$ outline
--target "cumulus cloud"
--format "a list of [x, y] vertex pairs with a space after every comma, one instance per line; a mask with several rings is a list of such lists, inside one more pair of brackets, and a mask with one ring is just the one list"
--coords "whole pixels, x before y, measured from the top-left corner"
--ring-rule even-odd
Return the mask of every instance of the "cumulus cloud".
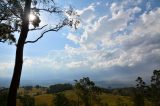
[[81, 10], [77, 10], [77, 11], [81, 18], [81, 21], [86, 24], [90, 23], [95, 17], [96, 17], [94, 13], [96, 5], [100, 4], [99, 3], [95, 4], [96, 3], [93, 3], [91, 4], [87, 7]]
[[[150, 6], [150, 12], [145, 12], [139, 5], [143, 0], [128, 0], [120, 3], [119, 4], [115, 2], [111, 3], [105, 3], [109, 7], [109, 13], [105, 13], [105, 15], [100, 16], [96, 16], [97, 12], [96, 8], [101, 4], [97, 3], [94, 3], [83, 9], [77, 10], [81, 17], [82, 24], [80, 28], [80, 34], [72, 32], [68, 33], [66, 38], [71, 41], [80, 46], [76, 47], [71, 46], [73, 45], [66, 44], [63, 50], [54, 50], [50, 52], [47, 56], [35, 57], [26, 57], [24, 61], [24, 68], [29, 70], [34, 68], [43, 69], [47, 69], [52, 70], [49, 72], [58, 72], [62, 70], [68, 71], [66, 73], [70, 71], [77, 70], [81, 72], [84, 70], [91, 74], [91, 73], [95, 71], [96, 75], [104, 76], [100, 78], [104, 80], [108, 73], [112, 75], [107, 77], [113, 79], [118, 78], [122, 78], [123, 74], [125, 74], [127, 78], [131, 77], [130, 73], [131, 74], [137, 75], [137, 73], [144, 73], [144, 71], [151, 71], [155, 68], [159, 68], [160, 59], [157, 57], [160, 57], [160, 29], [159, 31], [160, 25], [160, 8], [153, 8], [152, 10]], [[106, 8], [102, 11], [107, 11]], [[100, 74], [102, 71], [104, 74]], [[115, 71], [117, 75], [114, 74]]]
[[[160, 56], [159, 52], [160, 50], [159, 36], [160, 32], [158, 28], [160, 27], [160, 9], [155, 9], [147, 13], [145, 12], [140, 15], [136, 18], [136, 14], [142, 11], [140, 7], [136, 6], [130, 8], [124, 9], [126, 4], [122, 3], [120, 6], [115, 3], [110, 4], [111, 13], [111, 17], [107, 15], [99, 17], [95, 22], [87, 21], [91, 26], [82, 26], [83, 31], [82, 35], [78, 36], [72, 33], [68, 33], [67, 39], [68, 39], [80, 45], [81, 47], [75, 48], [67, 44], [62, 51], [52, 51], [48, 56], [38, 59], [33, 60], [39, 62], [35, 64], [41, 64], [45, 63], [48, 64], [43, 67], [50, 67], [54, 70], [55, 69], [63, 69], [70, 70], [74, 69], [75, 70], [80, 68], [84, 69], [93, 70], [103, 70], [119, 66], [120, 67], [135, 67], [140, 64], [149, 64], [149, 60], [153, 60], [152, 61], [151, 65], [158, 64], [160, 60], [156, 58]], [[95, 12], [96, 4], [91, 4], [86, 8], [78, 11], [85, 17], [91, 17], [87, 12], [91, 12], [93, 16], [96, 16]], [[33, 62], [30, 60], [25, 64], [30, 64]]]
[[74, 35], [71, 33], [69, 33], [67, 37], [67, 39], [68, 39], [76, 43], [76, 44], [79, 43], [80, 39], [78, 36]]
[[[85, 25], [83, 34], [80, 36], [79, 43], [80, 46], [83, 51], [89, 51], [86, 58], [90, 68], [94, 70], [94, 69], [99, 70], [107, 69], [118, 66], [123, 67], [136, 67], [141, 64], [143, 66], [148, 65], [147, 67], [153, 66], [157, 67], [157, 64], [159, 64], [160, 60], [156, 58], [160, 56], [158, 52], [160, 47], [160, 43], [158, 42], [160, 37], [159, 35], [160, 33], [159, 29], [160, 27], [160, 15], [159, 17], [160, 8], [154, 9], [149, 12], [147, 12], [141, 13], [142, 11], [141, 7], [137, 7], [139, 6], [137, 5], [143, 1], [140, 0], [135, 1], [131, 0], [127, 2], [126, 1], [122, 2], [120, 6], [119, 4], [113, 2], [110, 6], [111, 17], [107, 13], [107, 15], [100, 17], [93, 23], [89, 22], [90, 26], [86, 26]], [[127, 7], [129, 2], [134, 4], [129, 8]], [[80, 55], [82, 51], [78, 51], [78, 50], [74, 52], [78, 52]], [[137, 13], [140, 13], [142, 14], [137, 16]], [[139, 69], [137, 68], [137, 70], [141, 70]], [[149, 61], [152, 60], [152, 62]]]

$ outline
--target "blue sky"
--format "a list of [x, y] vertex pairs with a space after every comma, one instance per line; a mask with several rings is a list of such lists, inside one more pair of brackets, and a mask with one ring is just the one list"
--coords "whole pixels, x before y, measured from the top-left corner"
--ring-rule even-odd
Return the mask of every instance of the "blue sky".
[[[78, 79], [82, 77], [87, 76], [96, 81], [116, 82], [125, 83], [133, 83], [137, 76], [142, 76], [145, 80], [149, 80], [149, 77], [154, 69], [158, 69], [160, 65], [160, 29], [160, 0], [55, 0], [58, 6], [65, 7], [72, 5], [80, 15], [81, 24], [77, 30], [67, 27], [64, 28], [58, 32], [52, 32], [48, 33], [41, 39], [37, 43], [33, 44], [26, 44], [24, 52], [24, 65], [22, 75], [22, 80], [28, 80], [31, 82], [39, 83], [45, 81], [61, 82], [73, 81], [74, 79]], [[14, 63], [15, 48], [14, 45], [0, 44], [0, 79], [10, 79], [12, 75]], [[41, 14], [41, 25], [44, 25], [46, 23], [50, 23], [50, 26], [57, 24], [56, 18], [51, 15], [45, 14]], [[30, 39], [34, 39], [42, 32], [31, 32], [28, 36], [28, 40]]]

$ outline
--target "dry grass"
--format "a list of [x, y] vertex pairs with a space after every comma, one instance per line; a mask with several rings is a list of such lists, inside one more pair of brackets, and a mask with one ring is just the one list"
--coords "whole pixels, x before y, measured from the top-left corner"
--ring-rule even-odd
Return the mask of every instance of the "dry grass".
[[[124, 103], [128, 106], [133, 106], [133, 103], [131, 98], [126, 96], [122, 96], [110, 94], [103, 93], [99, 96], [101, 99], [101, 103], [105, 104], [106, 103], [110, 106], [117, 106], [118, 101], [120, 101]], [[38, 92], [44, 92], [40, 95], [34, 96], [35, 100], [35, 106], [44, 106], [42, 105], [49, 106], [54, 106], [54, 95], [50, 94], [42, 94], [45, 92], [39, 89], [33, 88], [35, 89], [33, 89], [27, 93], [31, 94], [30, 95], [34, 94]], [[64, 93], [69, 100], [77, 101], [77, 97], [73, 90], [69, 90], [61, 93]], [[151, 106], [151, 104], [150, 103], [146, 101], [145, 104], [145, 106]], [[16, 106], [22, 106], [22, 105], [18, 99], [17, 102], [18, 105]], [[94, 100], [93, 103], [94, 105], [92, 106], [97, 106], [97, 105]], [[24, 92], [23, 89], [20, 89], [21, 92]], [[81, 106], [83, 106], [82, 100], [81, 102]]]
[[43, 95], [35, 96], [35, 105], [37, 106], [41, 106], [39, 105], [45, 104], [47, 106], [53, 106], [53, 95], [51, 94], [41, 94]]

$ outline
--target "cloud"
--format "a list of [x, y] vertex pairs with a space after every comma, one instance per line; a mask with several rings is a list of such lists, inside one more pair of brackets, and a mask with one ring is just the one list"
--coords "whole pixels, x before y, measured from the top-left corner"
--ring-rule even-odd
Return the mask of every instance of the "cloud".
[[122, 5], [127, 6], [129, 5], [136, 6], [142, 3], [143, 0], [126, 0], [122, 2]]
[[96, 5], [100, 4], [99, 3], [95, 4], [96, 3], [93, 3], [91, 4], [87, 7], [81, 10], [77, 10], [77, 11], [80, 16], [82, 22], [86, 24], [90, 23], [95, 17], [96, 17], [94, 13]]
[[[71, 40], [80, 46], [79, 48], [75, 48], [66, 44], [64, 51], [59, 52], [59, 56], [64, 59], [60, 59], [56, 60], [61, 64], [68, 69], [77, 69], [82, 68], [92, 70], [106, 70], [110, 68], [119, 66], [120, 67], [135, 67], [140, 64], [145, 65], [148, 60], [152, 58], [153, 63], [150, 63], [150, 65], [155, 64], [160, 60], [156, 59], [160, 54], [158, 53], [160, 44], [159, 43], [159, 38], [158, 34], [160, 33], [158, 29], [160, 24], [158, 23], [159, 17], [159, 9], [153, 10], [148, 13], [144, 13], [137, 17], [136, 18], [136, 14], [142, 11], [140, 7], [135, 6], [124, 10], [125, 5], [121, 5], [118, 9], [116, 3], [112, 3], [110, 9], [111, 7], [111, 16], [106, 15], [98, 18], [96, 21], [92, 22], [90, 21], [88, 26], [83, 26], [84, 30], [81, 36], [77, 36], [71, 33], [68, 34], [67, 39]], [[86, 14], [88, 10], [96, 11], [93, 8], [93, 3], [90, 6], [84, 9], [81, 13]], [[53, 52], [52, 56], [58, 57]], [[64, 55], [66, 56], [61, 56]]]
[[24, 68], [25, 72], [30, 72], [26, 70], [31, 70], [37, 73], [39, 73], [34, 70], [39, 70], [44, 74], [46, 70], [51, 75], [58, 75], [57, 73], [63, 74], [67, 74], [69, 78], [75, 74], [76, 77], [82, 75], [86, 75], [94, 77], [99, 76], [97, 79], [102, 80], [115, 80], [119, 77], [123, 81], [130, 78], [134, 79], [137, 75], [148, 76], [152, 70], [158, 68], [160, 64], [160, 59], [157, 57], [160, 57], [160, 21], [160, 8], [150, 8], [150, 12], [146, 12], [139, 4], [143, 1], [139, 0], [128, 0], [120, 3], [114, 2], [110, 4], [104, 3], [109, 7], [110, 5], [110, 10], [105, 10], [106, 8], [103, 9], [104, 15], [97, 16], [97, 14], [99, 3], [94, 3], [82, 9], [77, 10], [81, 16], [82, 24], [80, 28], [77, 32], [69, 32], [66, 38], [67, 39], [72, 41], [76, 44], [80, 46], [74, 47], [70, 44], [66, 44], [63, 50], [55, 50], [51, 51], [45, 56], [29, 57], [29, 56], [24, 59]]
[[79, 44], [80, 38], [79, 37], [74, 35], [71, 33], [69, 33], [67, 37], [67, 39], [71, 40], [72, 41], [77, 44], [78, 42]]
[[13, 70], [13, 66], [14, 66], [13, 62], [7, 61], [6, 62], [0, 63], [0, 78], [6, 78], [11, 77], [11, 73], [12, 75], [11, 70]]
[[[146, 69], [139, 66], [141, 65], [144, 67], [149, 71], [149, 69], [158, 67], [160, 60], [156, 57], [160, 57], [160, 53], [158, 52], [160, 47], [159, 38], [160, 30], [159, 32], [160, 24], [160, 15], [159, 17], [160, 12], [160, 8], [154, 9], [148, 12], [143, 12], [142, 14], [142, 8], [137, 6], [143, 1], [139, 0], [135, 1], [131, 0], [130, 1], [123, 3], [117, 5], [117, 3], [113, 3], [110, 5], [110, 9], [111, 15], [106, 14], [106, 15], [100, 17], [96, 20], [94, 22], [90, 22], [88, 26], [84, 26], [83, 28], [84, 30], [82, 34], [78, 39], [79, 41], [73, 40], [79, 43], [80, 47], [80, 48], [76, 49], [76, 48], [69, 47], [70, 49], [75, 50], [74, 53], [78, 52], [83, 58], [83, 54], [86, 50], [85, 55], [86, 57], [84, 61], [88, 63], [88, 67], [92, 70], [106, 70], [113, 69], [113, 67], [120, 67], [134, 69], [136, 73], [138, 71], [136, 70]], [[133, 2], [132, 3], [134, 4], [130, 7], [128, 7], [129, 3]]]
[[89, 66], [88, 65], [88, 61], [74, 61], [66, 64], [67, 67], [73, 69], [71, 68], [75, 69], [74, 68], [76, 69], [79, 68], [77, 69], [82, 68]]
[[85, 23], [83, 29], [84, 31], [79, 40], [80, 45], [86, 48], [94, 49], [98, 47], [98, 45], [104, 45], [109, 47], [110, 46], [114, 44], [112, 41], [112, 34], [117, 32], [119, 31], [123, 31], [127, 26], [129, 22], [133, 20], [135, 14], [141, 11], [141, 8], [137, 7], [131, 8], [125, 10], [122, 8], [118, 8], [117, 4], [116, 3], [112, 3], [111, 7], [111, 16], [105, 15], [101, 17], [97, 18], [99, 19], [94, 22], [95, 23], [89, 23], [86, 27]]

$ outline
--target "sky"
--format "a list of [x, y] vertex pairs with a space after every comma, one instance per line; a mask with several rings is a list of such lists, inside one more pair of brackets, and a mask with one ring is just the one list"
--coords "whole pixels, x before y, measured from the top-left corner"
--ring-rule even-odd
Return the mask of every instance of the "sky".
[[[159, 69], [160, 67], [160, 0], [55, 0], [58, 6], [63, 7], [68, 7], [71, 5], [77, 12], [80, 16], [80, 24], [77, 30], [69, 27], [65, 27], [57, 32], [51, 32], [47, 33], [44, 37], [34, 44], [29, 44], [25, 45], [24, 56], [24, 62], [22, 74], [21, 79], [21, 84], [26, 81], [36, 84], [49, 83], [68, 82], [85, 77], [90, 77], [91, 80], [110, 84], [125, 84], [132, 85], [135, 83], [135, 79], [140, 75], [145, 81], [149, 81], [151, 76], [154, 69]], [[6, 43], [0, 43], [0, 79], [11, 79], [13, 71], [16, 47], [13, 45], [9, 45]], [[52, 26], [56, 25], [59, 17], [49, 14], [43, 13], [41, 17], [41, 21], [40, 25], [44, 25], [49, 23], [49, 26]], [[29, 32], [27, 40], [31, 40], [36, 39], [41, 32], [40, 31], [36, 32]], [[4, 82], [3, 84], [1, 80], [0, 85], [3, 86]]]

